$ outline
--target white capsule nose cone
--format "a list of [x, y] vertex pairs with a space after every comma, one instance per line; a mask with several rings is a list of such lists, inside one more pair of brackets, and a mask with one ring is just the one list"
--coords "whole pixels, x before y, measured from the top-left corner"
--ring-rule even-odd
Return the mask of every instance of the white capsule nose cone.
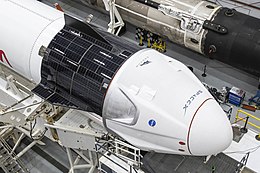
[[227, 148], [231, 144], [233, 136], [231, 125], [226, 115], [214, 99], [206, 99], [196, 111], [191, 122], [187, 138], [188, 142], [188, 146], [189, 152], [193, 155], [207, 155], [216, 154], [221, 152]]

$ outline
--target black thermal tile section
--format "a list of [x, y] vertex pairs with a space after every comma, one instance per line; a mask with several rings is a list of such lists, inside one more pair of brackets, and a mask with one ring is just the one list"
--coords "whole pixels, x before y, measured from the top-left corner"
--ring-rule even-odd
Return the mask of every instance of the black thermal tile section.
[[46, 55], [44, 57], [42, 62], [41, 75], [42, 79], [40, 84], [33, 90], [39, 96], [53, 104], [76, 109], [91, 111], [101, 115], [105, 94], [110, 83], [113, 77], [122, 64], [133, 54], [129, 51], [123, 50], [116, 53], [112, 53], [113, 48], [112, 45], [102, 41], [101, 36], [98, 39], [66, 25], [55, 37], [48, 46]]

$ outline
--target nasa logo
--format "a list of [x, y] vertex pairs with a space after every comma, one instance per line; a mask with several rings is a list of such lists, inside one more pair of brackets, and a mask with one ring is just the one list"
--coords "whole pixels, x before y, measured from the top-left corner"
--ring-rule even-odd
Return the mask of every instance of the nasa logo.
[[12, 66], [9, 62], [6, 55], [3, 50], [0, 50], [0, 61], [4, 63], [6, 62], [11, 68]]
[[148, 126], [154, 127], [156, 125], [156, 121], [152, 119], [150, 120], [149, 120], [148, 124], [150, 125]]

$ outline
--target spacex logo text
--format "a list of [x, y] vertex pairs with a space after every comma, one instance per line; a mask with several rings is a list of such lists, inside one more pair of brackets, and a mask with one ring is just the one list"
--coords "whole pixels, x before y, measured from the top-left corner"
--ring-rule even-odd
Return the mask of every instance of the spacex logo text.
[[191, 104], [196, 98], [198, 96], [203, 93], [200, 89], [199, 91], [198, 91], [189, 98], [191, 99], [188, 100], [183, 108], [184, 110], [184, 115], [185, 115], [188, 108]]
[[0, 49], [0, 61], [4, 63], [6, 62], [11, 68], [12, 66], [9, 62], [6, 55], [3, 50]]

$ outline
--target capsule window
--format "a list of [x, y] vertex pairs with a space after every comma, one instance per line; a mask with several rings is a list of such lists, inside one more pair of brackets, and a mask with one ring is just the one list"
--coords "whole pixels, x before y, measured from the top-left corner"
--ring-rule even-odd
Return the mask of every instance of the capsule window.
[[108, 119], [126, 124], [131, 125], [135, 124], [137, 119], [137, 109], [135, 105], [133, 103], [121, 89], [118, 88], [113, 90], [110, 96], [110, 98], [108, 98], [108, 102], [107, 102], [104, 110], [104, 114], [103, 116], [107, 119]]

